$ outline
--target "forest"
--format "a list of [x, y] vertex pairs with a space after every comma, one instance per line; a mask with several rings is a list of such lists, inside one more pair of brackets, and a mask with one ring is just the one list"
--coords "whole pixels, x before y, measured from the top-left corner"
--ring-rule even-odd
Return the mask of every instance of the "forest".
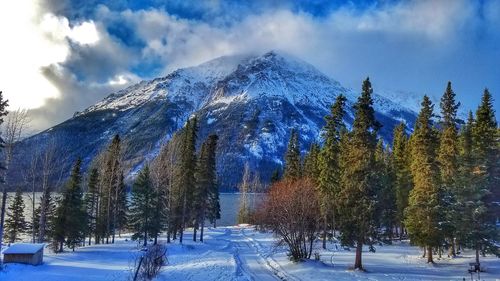
[[[290, 259], [297, 262], [312, 258], [314, 243], [319, 239], [324, 249], [332, 240], [339, 240], [343, 246], [355, 248], [356, 254], [352, 269], [363, 270], [362, 254], [364, 244], [375, 253], [378, 245], [409, 239], [412, 244], [420, 247], [428, 263], [433, 263], [436, 255], [454, 257], [464, 249], [475, 249], [478, 269], [481, 256], [488, 254], [499, 255], [500, 179], [500, 133], [494, 112], [492, 95], [485, 89], [477, 111], [469, 113], [464, 123], [457, 116], [458, 102], [449, 81], [437, 110], [428, 97], [424, 96], [414, 129], [402, 123], [393, 130], [393, 143], [386, 143], [379, 138], [378, 131], [384, 125], [376, 120], [369, 77], [362, 84], [362, 91], [354, 107], [355, 116], [352, 128], [347, 128], [344, 121], [346, 97], [339, 95], [331, 107], [321, 138], [303, 153], [298, 130], [291, 130], [283, 168], [274, 171], [271, 182], [264, 188], [258, 174], [246, 165], [239, 188], [242, 199], [238, 214], [238, 223], [255, 225], [256, 230], [274, 232], [279, 244], [287, 247]], [[167, 243], [183, 243], [185, 229], [193, 229], [192, 241], [204, 242], [204, 230], [209, 225], [215, 228], [221, 212], [216, 167], [218, 135], [210, 135], [204, 140], [198, 140], [199, 125], [195, 115], [161, 147], [160, 152], [134, 172], [133, 185], [127, 186], [124, 173], [123, 155], [127, 148], [126, 142], [116, 135], [94, 159], [86, 171], [82, 171], [82, 159], [74, 159], [69, 177], [59, 193], [49, 181], [51, 168], [59, 163], [52, 162], [54, 150], [49, 149], [32, 158], [39, 162], [41, 176], [31, 178], [33, 189], [31, 206], [26, 206], [22, 194], [27, 191], [19, 188], [7, 207], [7, 184], [12, 153], [28, 121], [24, 111], [7, 112], [8, 103], [0, 93], [0, 122], [4, 123], [3, 146], [3, 189], [0, 240], [8, 244], [28, 239], [33, 243], [48, 243], [56, 253], [92, 244], [113, 244], [122, 233], [132, 233], [132, 239], [146, 246], [150, 243], [156, 245], [160, 236], [165, 235]], [[249, 204], [248, 193], [265, 192], [264, 199], [256, 204]], [[39, 204], [35, 205], [34, 186], [41, 187], [42, 194]], [[31, 212], [31, 220], [25, 218], [25, 208]]]

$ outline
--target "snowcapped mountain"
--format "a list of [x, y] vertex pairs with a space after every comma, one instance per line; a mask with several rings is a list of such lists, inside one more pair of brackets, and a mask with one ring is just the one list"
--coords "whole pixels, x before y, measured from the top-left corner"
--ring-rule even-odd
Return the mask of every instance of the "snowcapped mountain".
[[[146, 161], [157, 153], [162, 143], [169, 139], [186, 121], [191, 116], [196, 115], [199, 119], [200, 128], [199, 137], [200, 142], [212, 133], [218, 134], [220, 140], [218, 166], [222, 187], [228, 189], [234, 188], [241, 177], [242, 167], [245, 162], [258, 169], [264, 181], [268, 180], [273, 170], [282, 164], [282, 160], [291, 129], [296, 128], [300, 133], [302, 149], [307, 150], [312, 141], [320, 141], [321, 129], [324, 124], [324, 117], [337, 96], [343, 93], [347, 98], [348, 113], [344, 120], [349, 127], [352, 123], [354, 113], [352, 107], [358, 96], [358, 91], [343, 87], [340, 83], [328, 77], [306, 62], [281, 52], [272, 51], [260, 56], [229, 56], [218, 58], [194, 67], [179, 69], [164, 77], [142, 82], [110, 95], [100, 102], [77, 114], [72, 118], [23, 142], [24, 149], [33, 149], [45, 140], [57, 138], [63, 140], [71, 160], [79, 156], [84, 157], [84, 162], [88, 163], [96, 153], [108, 143], [114, 134], [120, 134], [128, 143], [127, 158], [131, 174]], [[412, 128], [417, 113], [381, 95], [374, 94], [374, 104], [377, 119], [384, 125], [379, 135], [386, 141], [390, 143], [393, 127], [403, 120]]]

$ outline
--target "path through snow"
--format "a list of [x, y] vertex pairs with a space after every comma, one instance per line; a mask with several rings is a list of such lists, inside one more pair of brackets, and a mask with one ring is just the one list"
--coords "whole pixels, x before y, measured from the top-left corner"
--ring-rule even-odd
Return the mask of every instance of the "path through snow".
[[[354, 260], [354, 251], [346, 251], [329, 243], [329, 250], [321, 250], [318, 243], [316, 249], [321, 257], [321, 261], [309, 261], [301, 263], [290, 262], [286, 254], [286, 249], [274, 247], [275, 239], [271, 233], [261, 233], [250, 227], [232, 227], [210, 228], [205, 231], [205, 243], [192, 242], [192, 232], [186, 232], [184, 245], [181, 245], [176, 241], [168, 245], [168, 264], [156, 280], [165, 281], [179, 280], [186, 281], [210, 281], [214, 280], [225, 281], [333, 280], [441, 280], [470, 280], [467, 270], [474, 257], [473, 252], [467, 252], [454, 259], [443, 258], [432, 265], [427, 264], [421, 257], [420, 249], [411, 246], [406, 242], [397, 242], [390, 246], [377, 246], [377, 253], [363, 252], [363, 261], [367, 272], [350, 271], [349, 268]], [[6, 271], [0, 273], [0, 281], [128, 281], [135, 258], [139, 255], [138, 243], [123, 238], [111, 245], [95, 245], [77, 249], [74, 253], [69, 251], [62, 254], [45, 253], [44, 265], [34, 267], [26, 265], [8, 264]], [[481, 275], [481, 280], [500, 280], [500, 260], [492, 255], [481, 259], [481, 265], [488, 271]]]

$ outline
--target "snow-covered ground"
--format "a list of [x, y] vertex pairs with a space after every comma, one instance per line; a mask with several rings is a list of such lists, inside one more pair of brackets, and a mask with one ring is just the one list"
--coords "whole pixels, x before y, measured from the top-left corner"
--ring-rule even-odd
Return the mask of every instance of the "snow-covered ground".
[[[156, 280], [238, 280], [369, 280], [464, 280], [471, 280], [467, 271], [469, 262], [474, 260], [472, 252], [467, 252], [457, 258], [436, 260], [436, 264], [430, 265], [420, 258], [421, 252], [419, 248], [410, 246], [405, 242], [389, 246], [378, 246], [376, 253], [364, 252], [363, 259], [366, 272], [349, 271], [354, 259], [354, 251], [348, 251], [329, 243], [329, 251], [320, 251], [318, 242], [318, 251], [322, 260], [294, 263], [288, 260], [285, 249], [274, 247], [275, 241], [271, 233], [261, 233], [248, 226], [224, 227], [206, 230], [205, 243], [193, 242], [190, 231], [186, 234], [184, 246], [175, 243], [168, 245], [168, 257], [169, 263]], [[8, 264], [5, 272], [0, 272], [0, 281], [52, 281], [127, 280], [139, 251], [137, 243], [127, 240], [123, 236], [115, 245], [96, 245], [77, 249], [75, 253], [69, 252], [61, 254], [46, 253], [43, 265], [34, 267], [25, 265]], [[487, 270], [480, 275], [482, 280], [500, 280], [500, 259], [489, 256], [482, 259], [482, 266]]]

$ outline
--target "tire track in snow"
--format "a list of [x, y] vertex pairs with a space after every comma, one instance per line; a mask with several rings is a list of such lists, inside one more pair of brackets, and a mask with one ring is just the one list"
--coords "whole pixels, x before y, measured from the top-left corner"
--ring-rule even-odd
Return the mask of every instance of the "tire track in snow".
[[240, 232], [249, 242], [254, 248], [257, 254], [265, 261], [267, 266], [273, 273], [275, 275], [281, 280], [300, 280], [298, 281], [302, 280], [286, 272], [279, 264], [270, 254], [262, 255], [264, 247], [261, 244], [261, 243], [256, 240], [252, 237], [249, 236], [245, 234], [244, 228], [242, 228]]
[[227, 249], [233, 256], [236, 265], [235, 274], [238, 277], [243, 277], [249, 280], [262, 281], [288, 280], [289, 279], [284, 279], [277, 275], [274, 270], [268, 266], [267, 262], [251, 243], [248, 238], [243, 235], [240, 230], [236, 229], [226, 228], [226, 234], [219, 236], [215, 239], [229, 243], [228, 244]]

